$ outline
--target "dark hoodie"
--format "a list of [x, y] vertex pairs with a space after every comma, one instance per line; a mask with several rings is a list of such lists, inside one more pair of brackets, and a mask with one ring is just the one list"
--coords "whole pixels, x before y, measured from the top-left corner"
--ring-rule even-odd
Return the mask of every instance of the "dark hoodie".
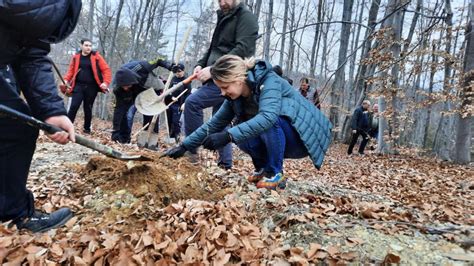
[[[50, 43], [56, 43], [65, 39], [74, 29], [78, 20], [82, 4], [81, 0], [32, 0], [30, 1], [0, 1], [0, 68], [10, 66], [17, 80], [18, 86], [22, 91], [34, 116], [42, 120], [54, 116], [66, 114], [62, 98], [58, 95], [50, 59], [46, 58], [50, 50]], [[3, 90], [0, 86], [0, 94]]]

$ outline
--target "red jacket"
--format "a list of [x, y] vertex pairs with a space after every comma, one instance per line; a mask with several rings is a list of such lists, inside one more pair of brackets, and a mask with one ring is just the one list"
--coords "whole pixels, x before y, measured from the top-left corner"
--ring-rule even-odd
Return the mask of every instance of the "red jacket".
[[[112, 79], [112, 74], [110, 68], [102, 56], [96, 51], [92, 51], [90, 59], [95, 81], [96, 81], [99, 88], [102, 83], [106, 83], [108, 88], [110, 84]], [[81, 52], [77, 52], [72, 58], [71, 62], [69, 66], [68, 71], [64, 78], [66, 82], [68, 82], [71, 86], [71, 92], [73, 91], [75, 84], [75, 77], [79, 69], [80, 60]], [[102, 89], [100, 90], [104, 93], [107, 91]]]

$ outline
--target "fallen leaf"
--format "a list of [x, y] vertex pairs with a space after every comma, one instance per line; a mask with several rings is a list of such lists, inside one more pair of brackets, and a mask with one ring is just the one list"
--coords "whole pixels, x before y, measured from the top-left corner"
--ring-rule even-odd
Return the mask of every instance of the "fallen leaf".
[[386, 255], [383, 262], [384, 265], [389, 264], [396, 264], [400, 263], [401, 260], [399, 256], [398, 256], [390, 253]]
[[321, 249], [323, 247], [319, 244], [315, 243], [311, 243], [308, 251], [306, 256], [308, 257], [306, 258], [311, 258], [316, 255], [317, 251]]

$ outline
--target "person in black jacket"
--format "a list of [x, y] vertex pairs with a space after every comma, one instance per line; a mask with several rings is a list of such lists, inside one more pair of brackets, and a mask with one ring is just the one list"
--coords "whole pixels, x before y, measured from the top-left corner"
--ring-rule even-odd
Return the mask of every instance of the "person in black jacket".
[[369, 137], [368, 132], [370, 128], [369, 126], [368, 111], [370, 104], [369, 100], [365, 100], [360, 107], [359, 107], [354, 111], [351, 123], [352, 133], [352, 138], [349, 146], [347, 151], [348, 155], [351, 155], [354, 147], [360, 135], [363, 138], [358, 151], [360, 155], [364, 154], [365, 147], [369, 141]]
[[[54, 141], [63, 144], [75, 140], [73, 125], [66, 115], [66, 111], [62, 99], [58, 94], [58, 89], [55, 84], [51, 61], [47, 56], [50, 51], [50, 43], [57, 43], [65, 39], [75, 28], [82, 4], [80, 0], [37, 0], [33, 1], [0, 1], [0, 104], [4, 105], [26, 114], [32, 115], [39, 119], [66, 130], [47, 136]], [[38, 130], [14, 120], [0, 116], [0, 222], [10, 221], [20, 229], [25, 229], [35, 232], [41, 232], [61, 226], [67, 222], [73, 215], [69, 208], [62, 208], [49, 214], [35, 210], [33, 194], [26, 187], [27, 178], [38, 135]], [[26, 100], [26, 103], [20, 96], [20, 90]]]
[[[165, 68], [171, 70], [174, 65], [161, 58], [158, 58], [150, 62], [144, 61], [131, 61], [121, 66], [114, 76], [114, 83], [115, 87], [113, 91], [115, 95], [116, 99], [114, 110], [112, 140], [122, 143], [130, 143], [131, 139], [131, 124], [129, 119], [133, 120], [133, 116], [126, 116], [132, 106], [134, 106], [134, 101], [139, 94], [147, 89], [145, 85], [146, 82], [150, 73], [154, 75], [152, 71], [160, 66]], [[152, 116], [144, 116], [143, 122], [144, 126], [152, 121]], [[158, 122], [153, 130], [157, 133], [158, 131]]]
[[[203, 84], [199, 89], [188, 97], [185, 103], [184, 114], [184, 124], [186, 136], [190, 135], [203, 124], [203, 110], [209, 107], [213, 107], [213, 113], [217, 112], [224, 100], [220, 90], [211, 79], [210, 68], [221, 56], [229, 54], [238, 56], [242, 58], [248, 58], [255, 54], [258, 31], [258, 25], [256, 16], [250, 11], [245, 6], [240, 0], [219, 0], [220, 10], [217, 11], [218, 18], [216, 27], [213, 34], [210, 46], [204, 56], [199, 60], [197, 66], [193, 69], [198, 78]], [[219, 150], [219, 157], [218, 165], [223, 168], [228, 169], [232, 168], [232, 147], [230, 144]], [[196, 150], [191, 150], [191, 159], [194, 161], [196, 157]]]
[[[180, 110], [184, 103], [186, 99], [191, 93], [191, 89], [192, 89], [190, 84], [186, 84], [186, 85], [169, 95], [165, 98], [165, 104], [167, 105], [173, 102], [174, 98], [179, 96], [182, 92], [184, 94], [167, 109], [167, 115], [168, 125], [170, 133], [170, 138], [175, 138], [176, 142], [179, 142], [179, 137], [181, 130], [180, 120], [181, 112]], [[174, 76], [171, 81], [170, 87], [171, 87], [181, 82], [187, 78], [184, 71], [186, 67], [181, 63], [173, 67], [172, 72], [173, 70]]]

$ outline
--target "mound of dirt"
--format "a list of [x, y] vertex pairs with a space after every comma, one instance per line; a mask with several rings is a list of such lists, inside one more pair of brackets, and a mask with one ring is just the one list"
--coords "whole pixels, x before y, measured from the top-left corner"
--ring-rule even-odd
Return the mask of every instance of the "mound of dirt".
[[82, 171], [82, 174], [89, 183], [95, 187], [99, 187], [105, 191], [112, 193], [116, 193], [127, 192], [138, 198], [151, 196], [155, 203], [165, 206], [171, 203], [186, 199], [193, 199], [209, 201], [216, 201], [224, 198], [225, 195], [231, 192], [220, 180], [208, 174], [202, 167], [192, 165], [185, 158], [177, 160], [166, 158], [159, 158], [156, 154], [148, 153], [145, 155], [153, 160], [143, 162], [133, 161], [126, 162], [101, 156], [92, 157]]

